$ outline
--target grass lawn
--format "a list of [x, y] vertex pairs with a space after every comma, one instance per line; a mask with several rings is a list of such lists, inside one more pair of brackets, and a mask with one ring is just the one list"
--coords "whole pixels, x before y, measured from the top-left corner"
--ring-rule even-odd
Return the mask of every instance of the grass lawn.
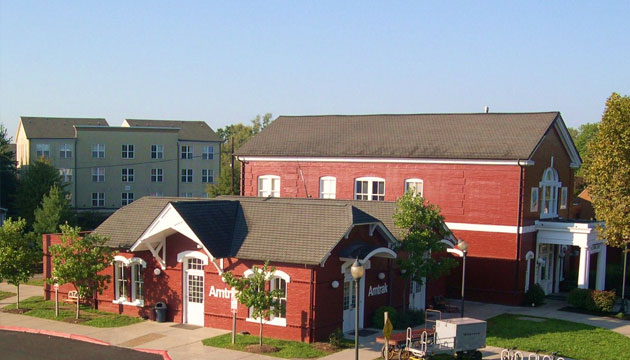
[[44, 284], [45, 282], [43, 278], [32, 278], [27, 282], [23, 284], [25, 285], [40, 286], [44, 286]]
[[0, 291], [0, 300], [8, 298], [16, 295], [16, 293], [10, 292]]
[[[280, 350], [276, 352], [265, 353], [264, 355], [272, 356], [282, 358], [316, 358], [325, 356], [335, 351], [327, 351], [317, 348], [311, 344], [294, 341], [283, 340], [268, 338], [263, 338], [263, 344], [274, 346]], [[230, 333], [202, 340], [203, 345], [243, 351], [246, 346], [258, 344], [259, 339], [258, 336], [237, 334], [235, 345], [231, 345], [231, 333]], [[344, 347], [338, 350], [349, 347], [350, 342], [352, 346], [355, 342], [343, 340]]]
[[[25, 315], [53, 320], [68, 322], [74, 322], [76, 307], [74, 304], [60, 303], [59, 317], [55, 317], [55, 305], [54, 301], [46, 301], [40, 296], [25, 299], [20, 301], [20, 309], [25, 309]], [[80, 318], [78, 323], [89, 326], [102, 328], [113, 327], [120, 327], [144, 321], [139, 318], [99, 311], [95, 310], [88, 306], [81, 305]], [[4, 308], [7, 310], [15, 309], [15, 303]]]
[[559, 355], [583, 360], [627, 359], [630, 352], [630, 338], [606, 329], [599, 328], [584, 324], [545, 318], [541, 321], [522, 320], [521, 317], [533, 318], [535, 317], [525, 315], [503, 314], [488, 320], [487, 345], [503, 348], [516, 347], [520, 350], [529, 351], [538, 351], [549, 354], [558, 351]]

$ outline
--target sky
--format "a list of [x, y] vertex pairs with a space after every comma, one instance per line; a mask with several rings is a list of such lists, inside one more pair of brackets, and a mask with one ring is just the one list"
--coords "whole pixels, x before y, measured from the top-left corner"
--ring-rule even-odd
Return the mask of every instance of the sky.
[[277, 115], [482, 112], [485, 105], [495, 112], [560, 111], [568, 127], [599, 121], [610, 93], [630, 94], [630, 1], [408, 1], [56, 1], [0, 0], [0, 121], [14, 137], [20, 116], [105, 117], [111, 125], [119, 126], [125, 118], [204, 120], [214, 129], [241, 122], [246, 123], [258, 114], [271, 113]]

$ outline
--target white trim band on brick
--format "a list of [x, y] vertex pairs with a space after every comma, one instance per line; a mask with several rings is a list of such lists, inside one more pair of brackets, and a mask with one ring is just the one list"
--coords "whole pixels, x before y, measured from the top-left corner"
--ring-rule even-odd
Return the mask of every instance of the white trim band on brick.
[[505, 233], [514, 234], [519, 233], [521, 234], [535, 232], [537, 227], [534, 225], [519, 227], [515, 226], [499, 225], [479, 224], [463, 223], [446, 222], [447, 227], [451, 230], [475, 231], [482, 232]]
[[412, 158], [372, 158], [368, 157], [364, 158], [358, 157], [295, 157], [251, 156], [236, 156], [239, 161], [260, 161], [283, 162], [339, 162], [362, 163], [405, 163], [448, 164], [481, 165], [531, 166], [536, 163], [531, 160], [485, 160], [463, 159], [434, 159]]

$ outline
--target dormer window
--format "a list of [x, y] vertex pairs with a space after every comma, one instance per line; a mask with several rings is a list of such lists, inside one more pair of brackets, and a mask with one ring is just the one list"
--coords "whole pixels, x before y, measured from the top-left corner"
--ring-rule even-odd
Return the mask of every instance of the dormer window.
[[558, 173], [553, 167], [549, 167], [544, 171], [542, 180], [539, 184], [542, 191], [540, 196], [541, 200], [541, 218], [553, 218], [558, 216], [558, 196], [559, 190], [562, 184], [559, 181]]

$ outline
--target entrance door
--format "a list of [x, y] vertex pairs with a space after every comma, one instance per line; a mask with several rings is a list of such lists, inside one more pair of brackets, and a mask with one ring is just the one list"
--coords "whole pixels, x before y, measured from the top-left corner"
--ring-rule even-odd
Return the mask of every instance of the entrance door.
[[553, 283], [554, 261], [554, 245], [548, 244], [540, 244], [539, 246], [538, 261], [537, 259], [538, 273], [537, 282], [542, 288], [545, 294], [551, 294], [553, 291]]
[[[343, 311], [343, 332], [349, 332], [354, 331], [355, 325], [355, 309], [357, 304], [355, 292], [355, 282], [350, 274], [346, 273], [344, 278]], [[359, 329], [363, 329], [363, 308], [364, 308], [362, 299], [363, 297], [364, 281], [365, 275], [359, 282], [359, 296], [361, 300], [359, 303]]]
[[[409, 307], [414, 310], [425, 310], [425, 286], [421, 285], [414, 281], [411, 281], [410, 293], [409, 300]], [[423, 279], [425, 285], [426, 283], [426, 279]]]
[[185, 258], [184, 285], [184, 295], [185, 299], [184, 304], [184, 323], [204, 326], [204, 281], [203, 262], [201, 259], [193, 258]]

